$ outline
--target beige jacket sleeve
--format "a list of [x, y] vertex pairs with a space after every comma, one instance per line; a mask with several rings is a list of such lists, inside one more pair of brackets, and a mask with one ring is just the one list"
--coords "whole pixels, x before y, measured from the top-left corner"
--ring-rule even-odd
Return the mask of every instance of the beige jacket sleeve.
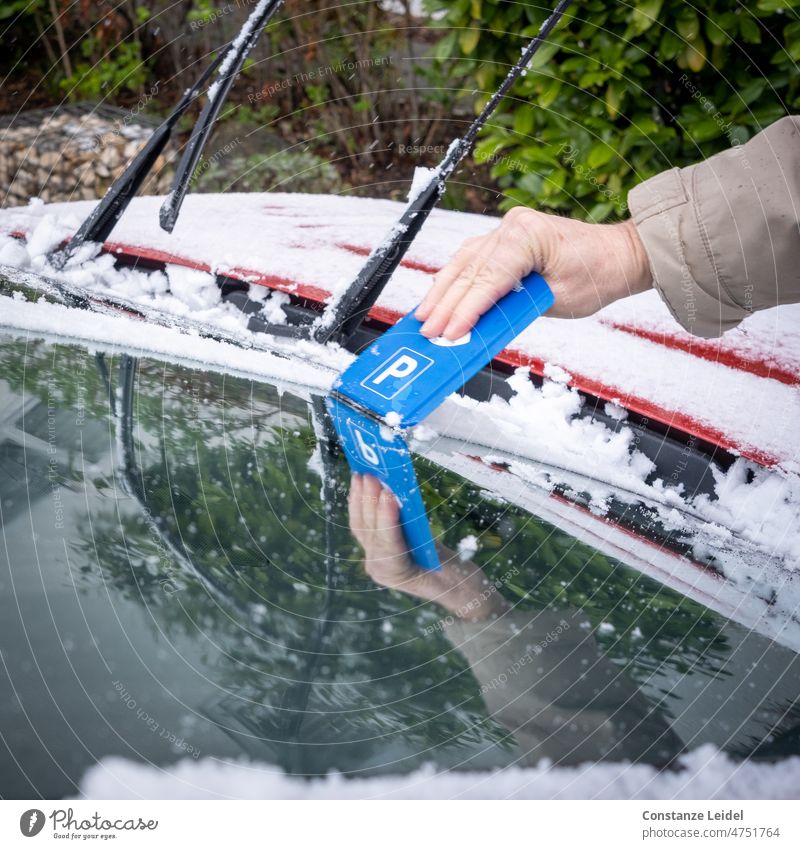
[[800, 116], [782, 118], [747, 142], [689, 167], [671, 169], [643, 182], [629, 193], [628, 206], [648, 256], [655, 286], [679, 323], [692, 334], [713, 338], [732, 328], [753, 311], [800, 301]]

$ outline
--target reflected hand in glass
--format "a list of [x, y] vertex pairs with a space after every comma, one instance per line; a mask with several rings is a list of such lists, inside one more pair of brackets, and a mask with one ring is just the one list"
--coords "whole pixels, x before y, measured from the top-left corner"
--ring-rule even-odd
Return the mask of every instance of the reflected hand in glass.
[[475, 563], [461, 561], [450, 551], [440, 548], [442, 569], [425, 572], [414, 563], [405, 545], [396, 497], [372, 476], [353, 475], [349, 500], [351, 529], [365, 551], [365, 570], [376, 583], [443, 605], [451, 615], [442, 620], [442, 631], [469, 663], [490, 716], [508, 729], [521, 750], [520, 762], [532, 765], [546, 757], [559, 764], [578, 763], [600, 759], [642, 761], [666, 766], [681, 750], [683, 745], [670, 727], [667, 717], [650, 702], [623, 670], [608, 659], [597, 644], [589, 621], [581, 611], [571, 608], [535, 610], [513, 609]]
[[350, 525], [353, 533], [365, 552], [365, 568], [369, 576], [377, 583], [388, 588], [397, 589], [422, 599], [437, 602], [458, 618], [473, 621], [483, 620], [495, 617], [507, 609], [509, 605], [490, 585], [481, 569], [471, 562], [461, 562], [454, 553], [441, 545], [437, 546], [442, 565], [440, 570], [433, 571], [420, 569], [410, 557], [403, 534], [398, 503], [394, 495], [377, 478], [367, 475], [352, 474], [349, 501]]

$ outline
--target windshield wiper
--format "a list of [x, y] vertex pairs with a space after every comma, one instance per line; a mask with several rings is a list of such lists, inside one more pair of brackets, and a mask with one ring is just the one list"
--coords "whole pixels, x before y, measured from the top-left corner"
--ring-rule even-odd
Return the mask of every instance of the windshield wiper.
[[[219, 70], [219, 77], [208, 89], [208, 101], [199, 118], [178, 168], [171, 193], [161, 210], [161, 221], [166, 230], [172, 230], [192, 174], [212, 128], [215, 119], [235, 79], [264, 26], [282, 4], [284, 0], [261, 0], [234, 40], [223, 46], [215, 59], [184, 94], [167, 118], [159, 125], [143, 147], [85, 220], [67, 245], [52, 252], [49, 257], [50, 264], [57, 269], [63, 268], [72, 255], [86, 242], [103, 244], [106, 240], [151, 171], [166, 145], [177, 123], [200, 94], [203, 88], [214, 73]], [[164, 213], [169, 203], [171, 214]]]
[[316, 341], [324, 343], [334, 340], [343, 345], [353, 336], [395, 271], [429, 215], [443, 194], [447, 180], [470, 151], [479, 132], [518, 78], [524, 74], [534, 56], [564, 15], [573, 0], [561, 0], [541, 26], [536, 36], [531, 40], [498, 88], [462, 137], [454, 140], [439, 165], [432, 172], [427, 182], [415, 196], [410, 198], [406, 209], [381, 243], [371, 253], [354, 281], [342, 292], [329, 301], [323, 314], [310, 329], [302, 328]]
[[165, 147], [176, 124], [196, 98], [205, 84], [227, 55], [231, 45], [227, 46], [189, 89], [187, 89], [171, 113], [156, 129], [122, 174], [116, 179], [102, 199], [85, 220], [67, 245], [53, 252], [49, 258], [50, 264], [57, 268], [62, 268], [73, 254], [86, 242], [103, 244], [149, 174]]
[[218, 78], [208, 90], [208, 99], [194, 128], [176, 171], [171, 189], [160, 210], [160, 226], [168, 232], [172, 232], [178, 217], [180, 209], [203, 150], [210, 135], [219, 112], [248, 55], [252, 49], [264, 27], [281, 6], [284, 0], [262, 0], [250, 16], [227, 53]]

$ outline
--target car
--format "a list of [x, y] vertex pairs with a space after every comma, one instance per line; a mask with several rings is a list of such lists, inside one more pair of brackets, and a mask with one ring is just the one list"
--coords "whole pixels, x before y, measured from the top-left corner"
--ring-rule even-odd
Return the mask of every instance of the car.
[[406, 436], [432, 535], [502, 603], [502, 613], [481, 626], [447, 608], [370, 580], [348, 525], [349, 469], [326, 422], [325, 395], [354, 355], [407, 312], [460, 239], [491, 227], [492, 218], [436, 210], [348, 349], [258, 334], [258, 321], [308, 323], [347, 282], [398, 211], [389, 201], [276, 194], [239, 196], [190, 195], [172, 236], [157, 229], [158, 198], [137, 198], [102, 249], [59, 271], [43, 259], [79, 226], [91, 204], [52, 204], [0, 211], [3, 428], [1, 502], [5, 554], [0, 611], [4, 685], [12, 696], [0, 705], [4, 757], [0, 793], [5, 799], [74, 796], [118, 757], [164, 769], [202, 759], [249, 760], [248, 770], [309, 778], [403, 776], [430, 765], [447, 774], [526, 767], [631, 762], [669, 773], [705, 743], [734, 760], [781, 760], [797, 752], [800, 632], [797, 578], [797, 338], [794, 307], [757, 315], [718, 341], [693, 340], [675, 327], [653, 292], [574, 323], [541, 318], [464, 388]]

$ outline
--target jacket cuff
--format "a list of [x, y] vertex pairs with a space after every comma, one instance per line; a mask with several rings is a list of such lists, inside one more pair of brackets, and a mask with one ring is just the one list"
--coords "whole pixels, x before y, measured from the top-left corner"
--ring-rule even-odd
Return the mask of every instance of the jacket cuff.
[[682, 169], [674, 168], [652, 177], [634, 188], [627, 197], [630, 213], [646, 251], [655, 287], [676, 320], [691, 334], [707, 338], [717, 337], [737, 324], [750, 313], [730, 298], [720, 281], [706, 233], [698, 216], [692, 189], [697, 165]]

